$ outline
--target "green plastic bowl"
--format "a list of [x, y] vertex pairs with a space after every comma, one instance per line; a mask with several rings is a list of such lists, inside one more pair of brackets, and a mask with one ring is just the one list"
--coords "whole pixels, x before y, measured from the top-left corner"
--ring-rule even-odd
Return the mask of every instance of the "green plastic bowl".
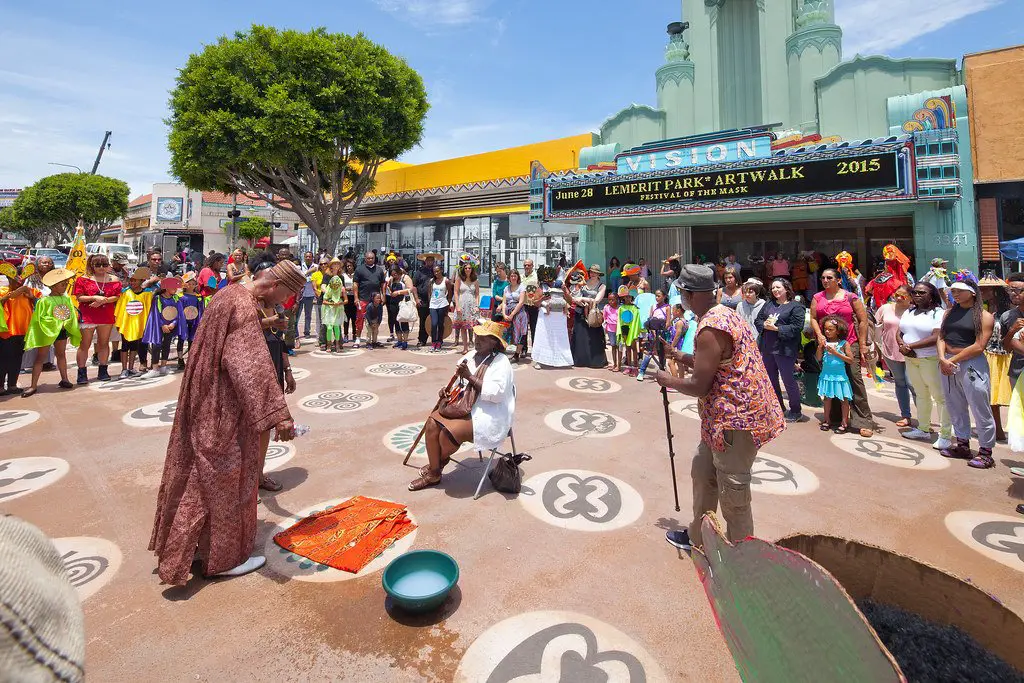
[[415, 550], [396, 557], [384, 570], [382, 578], [383, 588], [394, 604], [411, 613], [423, 613], [437, 608], [443, 603], [459, 580], [459, 567], [453, 558], [445, 553], [433, 550]]

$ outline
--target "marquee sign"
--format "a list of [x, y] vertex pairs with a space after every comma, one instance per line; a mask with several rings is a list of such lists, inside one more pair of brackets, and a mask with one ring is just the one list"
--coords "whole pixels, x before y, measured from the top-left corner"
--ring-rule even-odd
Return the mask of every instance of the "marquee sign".
[[796, 161], [769, 167], [709, 172], [693, 172], [663, 176], [646, 180], [619, 181], [554, 190], [551, 196], [551, 211], [557, 211], [680, 202], [695, 199], [731, 198], [739, 196], [758, 197], [869, 189], [893, 189], [898, 187], [898, 164], [895, 151], [884, 154], [870, 154], [853, 157], [816, 161]]
[[914, 149], [909, 139], [841, 148], [834, 148], [686, 169], [672, 169], [646, 173], [552, 176], [544, 180], [543, 212], [546, 220], [593, 217], [618, 217], [740, 209], [748, 209], [907, 199], [916, 198]]
[[726, 139], [716, 143], [663, 150], [653, 150], [648, 153], [632, 154], [628, 153], [616, 156], [617, 172], [621, 174], [689, 168], [719, 163], [770, 157], [772, 152], [772, 137], [768, 134], [732, 140]]

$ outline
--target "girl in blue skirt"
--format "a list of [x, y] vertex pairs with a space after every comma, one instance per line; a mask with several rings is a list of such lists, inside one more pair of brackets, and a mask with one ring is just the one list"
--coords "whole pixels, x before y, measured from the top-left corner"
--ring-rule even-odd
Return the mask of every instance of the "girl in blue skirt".
[[853, 362], [847, 341], [848, 329], [846, 322], [838, 316], [829, 315], [822, 320], [822, 330], [827, 342], [817, 350], [817, 357], [822, 366], [818, 384], [818, 393], [824, 400], [824, 419], [820, 425], [821, 431], [827, 431], [831, 428], [828, 422], [833, 399], [841, 402], [842, 423], [834, 432], [841, 435], [847, 433], [852, 396], [852, 387], [847, 374], [847, 366]]

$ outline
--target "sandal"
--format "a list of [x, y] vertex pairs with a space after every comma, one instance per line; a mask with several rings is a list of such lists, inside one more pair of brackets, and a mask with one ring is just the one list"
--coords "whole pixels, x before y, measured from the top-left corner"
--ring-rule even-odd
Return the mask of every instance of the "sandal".
[[819, 430], [825, 432], [830, 431], [831, 429], [830, 425], [826, 422], [821, 422], [819, 425]]
[[66, 380], [63, 380], [59, 382], [57, 386], [64, 389], [70, 389], [74, 388], [74, 386], [71, 382]]
[[849, 430], [847, 424], [843, 424], [834, 430], [834, 434], [847, 434]]
[[409, 484], [408, 490], [414, 492], [438, 485], [441, 481], [441, 474], [436, 475], [436, 478], [432, 477], [428, 474], [420, 477]]
[[275, 492], [281, 491], [283, 489], [283, 485], [269, 477], [263, 476], [260, 482], [259, 488], [266, 491]]
[[21, 398], [28, 398], [32, 396], [37, 392], [37, 388], [33, 387], [26, 390], [21, 394]]
[[[419, 472], [421, 476], [426, 476], [430, 474], [430, 468], [429, 463], [420, 468]], [[441, 462], [441, 467], [442, 473], [446, 466], [450, 463], [451, 459], [447, 458]]]
[[995, 463], [990, 451], [985, 453], [988, 449], [980, 449], [978, 454], [968, 462], [968, 466], [977, 469], [988, 469], [994, 467]]
[[902, 418], [894, 424], [900, 428], [907, 427], [911, 427], [911, 422], [910, 418]]

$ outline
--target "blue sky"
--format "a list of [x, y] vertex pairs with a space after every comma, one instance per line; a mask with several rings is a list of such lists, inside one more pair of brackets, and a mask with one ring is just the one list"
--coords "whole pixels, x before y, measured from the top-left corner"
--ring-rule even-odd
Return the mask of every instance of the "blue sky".
[[[335, 0], [329, 3], [180, 0], [170, 3], [77, 0], [0, 0], [0, 187], [21, 187], [62, 169], [46, 164], [53, 161], [90, 168], [105, 129], [113, 130], [112, 147], [105, 155], [99, 172], [127, 180], [135, 194], [147, 191], [151, 183], [169, 180], [165, 125], [167, 93], [187, 56], [219, 36], [259, 23], [302, 29], [318, 26], [349, 33], [360, 31], [407, 59], [424, 77], [432, 106], [422, 144], [402, 158], [414, 164], [595, 130], [605, 118], [632, 102], [654, 104], [654, 71], [663, 60], [664, 25], [681, 17], [681, 3], [671, 0]], [[1024, 43], [1024, 0], [837, 0], [837, 22], [844, 28], [845, 57], [860, 53], [957, 58], [967, 53]]]

